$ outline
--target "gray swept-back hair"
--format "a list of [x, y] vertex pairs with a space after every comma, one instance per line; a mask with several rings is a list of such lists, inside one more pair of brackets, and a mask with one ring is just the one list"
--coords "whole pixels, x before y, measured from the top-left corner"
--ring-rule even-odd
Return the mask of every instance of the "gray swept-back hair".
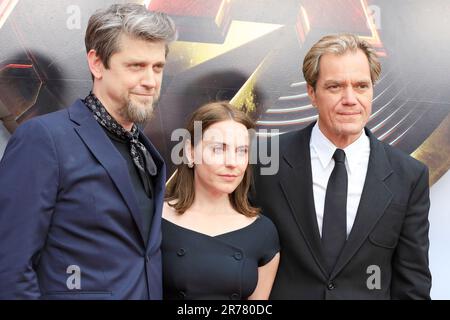
[[125, 4], [114, 4], [106, 8], [97, 10], [90, 18], [87, 27], [85, 39], [85, 44], [87, 52], [94, 49], [106, 68], [109, 68], [109, 61], [111, 56], [115, 53], [119, 51], [120, 37], [123, 34], [139, 39], [147, 41], [163, 41], [166, 45], [166, 57], [168, 53], [168, 44], [176, 39], [176, 30], [175, 25], [171, 18], [164, 13], [154, 12], [149, 11], [142, 5], [131, 3]]
[[348, 52], [355, 52], [359, 49], [363, 51], [368, 60], [371, 74], [371, 80], [374, 85], [381, 73], [381, 65], [375, 50], [369, 43], [361, 39], [357, 35], [351, 34], [337, 34], [335, 35], [328, 35], [323, 37], [316, 43], [312, 47], [305, 56], [303, 63], [303, 73], [305, 81], [315, 89], [319, 74], [319, 65], [320, 59], [323, 55], [328, 54], [342, 55]]

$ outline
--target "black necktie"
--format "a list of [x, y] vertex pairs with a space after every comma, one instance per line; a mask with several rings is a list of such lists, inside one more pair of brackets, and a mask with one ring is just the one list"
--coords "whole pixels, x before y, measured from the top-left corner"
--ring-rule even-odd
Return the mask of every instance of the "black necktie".
[[345, 152], [341, 149], [336, 149], [333, 158], [335, 161], [335, 165], [328, 182], [325, 199], [323, 222], [322, 229], [322, 243], [324, 255], [326, 260], [329, 273], [333, 270], [338, 257], [346, 241], [346, 213], [347, 197], [348, 179], [345, 164]]

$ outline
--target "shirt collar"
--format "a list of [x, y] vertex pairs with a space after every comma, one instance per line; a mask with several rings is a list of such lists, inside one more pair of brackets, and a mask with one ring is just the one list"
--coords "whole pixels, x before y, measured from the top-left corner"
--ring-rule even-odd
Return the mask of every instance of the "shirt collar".
[[323, 168], [326, 168], [330, 164], [333, 155], [336, 148], [333, 143], [330, 142], [320, 130], [317, 122], [314, 126], [312, 130], [311, 137], [311, 145], [316, 152], [320, 162]]
[[359, 163], [364, 159], [368, 159], [368, 155], [370, 154], [370, 142], [369, 137], [365, 134], [364, 129], [362, 133], [358, 139], [344, 149], [350, 173], [355, 170]]
[[[312, 130], [311, 137], [311, 145], [317, 153], [319, 159], [324, 169], [328, 166], [332, 160], [333, 154], [337, 148], [320, 130], [317, 122], [314, 126]], [[350, 174], [355, 168], [363, 157], [362, 154], [366, 152], [370, 152], [370, 142], [369, 138], [365, 133], [363, 128], [362, 133], [358, 139], [344, 149], [346, 156], [346, 165]]]

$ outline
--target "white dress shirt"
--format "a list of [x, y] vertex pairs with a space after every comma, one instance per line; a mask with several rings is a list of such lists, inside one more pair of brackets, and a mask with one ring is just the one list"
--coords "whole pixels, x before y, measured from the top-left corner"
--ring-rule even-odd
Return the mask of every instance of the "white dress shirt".
[[[320, 235], [322, 235], [322, 228], [326, 190], [329, 178], [334, 167], [333, 155], [337, 147], [330, 141], [325, 136], [319, 129], [318, 122], [313, 128], [310, 143], [311, 163], [312, 173], [313, 189], [315, 208]], [[346, 159], [345, 163], [348, 176], [347, 215], [347, 236], [350, 234], [356, 215], [365, 181], [368, 166], [370, 151], [370, 141], [364, 130], [358, 139], [344, 149], [346, 155]]]

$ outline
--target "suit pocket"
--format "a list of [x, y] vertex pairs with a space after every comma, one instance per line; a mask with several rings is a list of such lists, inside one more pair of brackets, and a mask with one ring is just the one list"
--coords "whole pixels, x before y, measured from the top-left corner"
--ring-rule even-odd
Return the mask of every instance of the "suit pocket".
[[398, 204], [392, 203], [386, 210], [382, 217], [379, 220], [372, 231], [369, 235], [370, 242], [377, 246], [389, 249], [392, 249], [396, 247], [398, 242], [403, 223], [406, 210], [406, 206]]

